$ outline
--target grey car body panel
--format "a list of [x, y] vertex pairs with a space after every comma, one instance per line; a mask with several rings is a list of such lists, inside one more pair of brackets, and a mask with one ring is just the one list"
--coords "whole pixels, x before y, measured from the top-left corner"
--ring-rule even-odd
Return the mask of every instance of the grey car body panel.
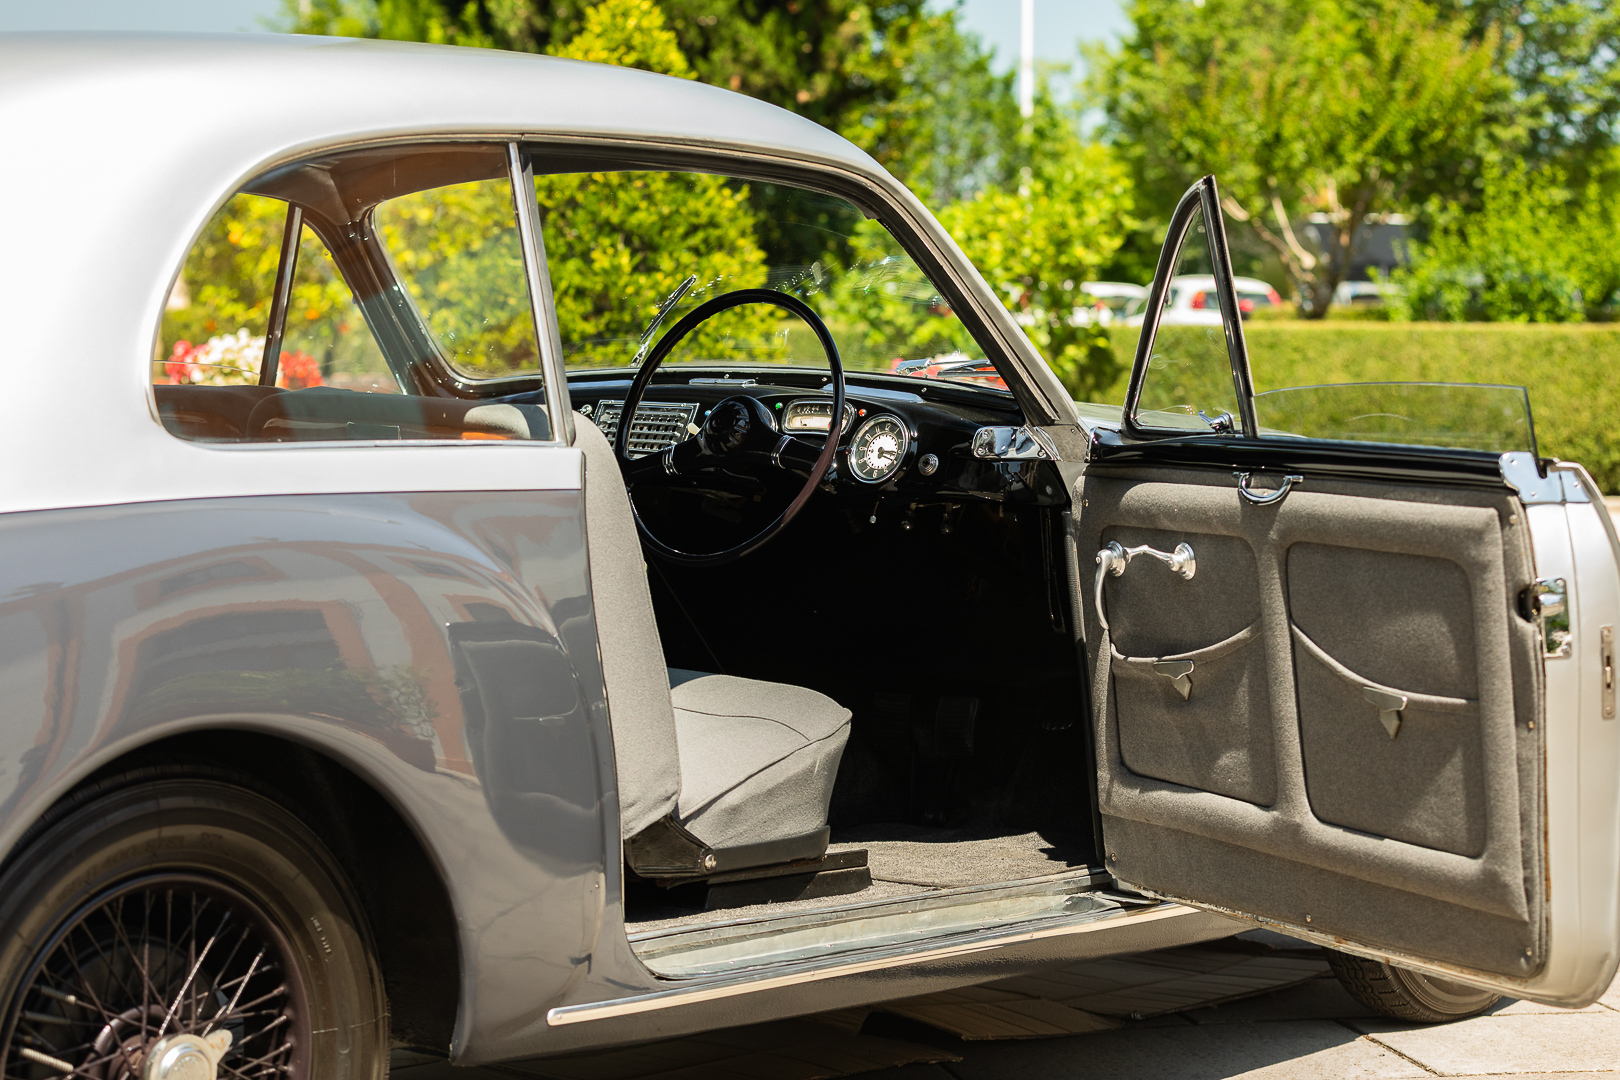
[[[243, 498], [37, 512], [0, 516], [0, 684], [9, 708], [0, 736], [0, 838], [5, 848], [61, 793], [103, 764], [158, 738], [205, 729], [256, 729], [316, 748], [382, 791], [412, 826], [442, 873], [455, 910], [462, 961], [461, 1047], [500, 1055], [501, 1032], [532, 1023], [589, 974], [607, 909], [617, 907], [618, 881], [608, 881], [608, 839], [618, 862], [612, 760], [588, 585], [579, 491]], [[453, 642], [474, 638], [519, 641], [545, 674], [539, 682], [509, 679], [528, 702], [473, 717], [463, 706]], [[623, 949], [608, 962], [621, 970], [635, 962]]]
[[[0, 740], [0, 849], [8, 849], [53, 800], [101, 766], [157, 739], [205, 730], [263, 731], [320, 751], [373, 785], [403, 814], [438, 866], [455, 910], [462, 967], [455, 1056], [470, 1064], [691, 1031], [738, 1021], [735, 997], [665, 1012], [562, 1027], [547, 1023], [549, 1009], [667, 989], [634, 958], [623, 930], [611, 735], [598, 658], [579, 491], [289, 496], [194, 500], [0, 515], [0, 693], [10, 705]], [[973, 949], [947, 960], [783, 987], [747, 1001], [749, 1020], [971, 983], [1015, 968], [1223, 936], [1231, 922], [1185, 909], [1177, 919], [1123, 920], [1117, 931]], [[455, 655], [467, 641], [512, 646], [522, 663], [503, 669]]]

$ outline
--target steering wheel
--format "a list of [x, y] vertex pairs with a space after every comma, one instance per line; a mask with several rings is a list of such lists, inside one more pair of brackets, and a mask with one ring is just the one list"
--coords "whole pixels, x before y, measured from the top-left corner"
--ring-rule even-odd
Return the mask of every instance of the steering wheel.
[[[614, 443], [615, 455], [627, 482], [660, 475], [676, 477], [747, 457], [782, 469], [809, 468], [805, 484], [784, 511], [751, 539], [719, 552], [691, 553], [668, 546], [651, 533], [631, 499], [632, 512], [645, 547], [657, 557], [680, 564], [706, 566], [727, 563], [755, 551], [779, 534], [801, 510], [832, 464], [841, 434], [845, 400], [845, 379], [837, 347], [825, 323], [799, 298], [767, 289], [744, 289], [721, 294], [696, 307], [660, 338], [643, 363], [625, 397]], [[814, 331], [832, 371], [833, 405], [826, 438], [819, 449], [797, 438], [777, 432], [774, 417], [758, 399], [740, 395], [724, 399], [712, 409], [695, 435], [658, 453], [632, 459], [627, 451], [633, 418], [654, 372], [675, 346], [706, 320], [721, 312], [744, 305], [764, 303], [795, 314]]]

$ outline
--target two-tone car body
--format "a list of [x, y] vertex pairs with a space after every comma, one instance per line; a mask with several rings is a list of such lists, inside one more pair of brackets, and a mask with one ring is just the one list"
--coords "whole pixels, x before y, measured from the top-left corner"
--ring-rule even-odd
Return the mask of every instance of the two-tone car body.
[[[1255, 395], [1241, 326], [1145, 328], [1125, 408], [1076, 404], [930, 212], [866, 154], [814, 124], [733, 93], [641, 72], [515, 54], [325, 39], [14, 35], [0, 39], [0, 126], [13, 150], [0, 289], [11, 464], [0, 497], [0, 1076], [381, 1076], [390, 1045], [429, 1047], [467, 1065], [553, 1054], [968, 985], [1050, 965], [1226, 936], [1249, 920], [1427, 974], [1433, 985], [1582, 1005], [1609, 985], [1620, 933], [1620, 747], [1612, 675], [1620, 586], [1614, 529], [1582, 469], [1539, 459], [1513, 396], [1460, 390], [1447, 416], [1481, 416], [1468, 430], [1357, 428], [1331, 394]], [[1238, 311], [1212, 180], [1179, 209], [1147, 310], [1157, 314], [1186, 243], [1205, 242], [1221, 311]]]

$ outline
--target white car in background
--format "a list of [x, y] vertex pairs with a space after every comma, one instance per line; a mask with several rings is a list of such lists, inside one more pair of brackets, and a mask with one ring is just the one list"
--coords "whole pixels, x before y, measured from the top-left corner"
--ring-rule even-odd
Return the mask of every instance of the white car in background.
[[1091, 304], [1074, 308], [1073, 325], [1107, 325], [1125, 318], [1145, 305], [1149, 290], [1144, 286], [1122, 282], [1100, 281], [1082, 282], [1082, 292], [1093, 300]]
[[[1178, 275], [1171, 280], [1165, 309], [1160, 320], [1160, 325], [1221, 325], [1221, 315], [1216, 297], [1215, 278], [1210, 275]], [[1282, 299], [1275, 289], [1264, 280], [1235, 276], [1232, 280], [1242, 318], [1247, 318], [1258, 308], [1282, 306]], [[1146, 297], [1145, 290], [1142, 299], [1130, 307], [1125, 322], [1132, 326], [1142, 326]]]

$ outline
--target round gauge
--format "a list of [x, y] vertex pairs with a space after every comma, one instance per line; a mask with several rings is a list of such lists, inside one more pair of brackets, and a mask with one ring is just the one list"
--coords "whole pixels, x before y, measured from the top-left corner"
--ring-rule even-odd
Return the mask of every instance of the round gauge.
[[872, 483], [883, 482], [895, 474], [910, 447], [911, 437], [903, 422], [893, 415], [881, 414], [867, 420], [856, 429], [850, 443], [848, 458], [850, 471], [860, 480]]

